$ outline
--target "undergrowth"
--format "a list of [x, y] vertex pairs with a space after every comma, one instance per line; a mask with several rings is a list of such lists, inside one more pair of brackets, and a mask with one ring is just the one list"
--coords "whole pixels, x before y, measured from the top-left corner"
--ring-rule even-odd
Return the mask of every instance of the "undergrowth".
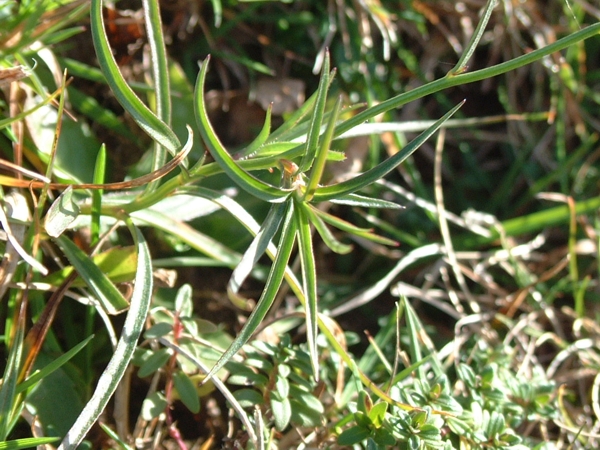
[[524, 449], [597, 448], [600, 421], [598, 327], [598, 99], [599, 12], [588, 2], [419, 2], [299, 2], [131, 2], [104, 5], [102, 1], [0, 1], [1, 165], [3, 249], [0, 290], [4, 364], [0, 394], [0, 448], [291, 448]]

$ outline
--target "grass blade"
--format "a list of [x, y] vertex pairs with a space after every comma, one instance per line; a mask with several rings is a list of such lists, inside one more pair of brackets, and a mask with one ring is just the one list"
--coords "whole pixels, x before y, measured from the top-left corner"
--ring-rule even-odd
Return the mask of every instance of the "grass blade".
[[22, 382], [17, 385], [16, 392], [19, 393], [24, 392], [28, 389], [59, 368], [67, 362], [81, 350], [95, 337], [93, 335], [88, 337], [68, 351], [57, 358], [43, 368], [35, 371], [32, 375], [28, 377]]
[[22, 356], [24, 332], [24, 324], [19, 320], [14, 338], [11, 345], [7, 363], [4, 372], [2, 379], [2, 384], [0, 387], [0, 441], [5, 441], [11, 430], [14, 419], [14, 411], [17, 406], [15, 403], [17, 396], [16, 390]]

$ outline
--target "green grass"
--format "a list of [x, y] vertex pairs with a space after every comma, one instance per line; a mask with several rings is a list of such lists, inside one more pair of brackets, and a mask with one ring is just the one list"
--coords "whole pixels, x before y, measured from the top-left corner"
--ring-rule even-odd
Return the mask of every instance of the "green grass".
[[[109, 21], [100, 2], [46, 2], [0, 3], [0, 65], [9, 81], [3, 84], [0, 148], [3, 166], [1, 223], [6, 235], [1, 279], [4, 367], [0, 389], [0, 447], [25, 448], [61, 440], [60, 448], [134, 448], [140, 441], [155, 448], [328, 448], [497, 449], [596, 448], [598, 405], [598, 218], [597, 83], [600, 24], [584, 3], [527, 1], [516, 6], [490, 1], [479, 11], [450, 2], [212, 2], [200, 12], [190, 3], [160, 8], [157, 0], [146, 0], [138, 14], [123, 13], [127, 23], [145, 23], [146, 45], [113, 46], [130, 32]], [[301, 81], [309, 94], [304, 102], [281, 93], [272, 111], [258, 106], [283, 77]], [[281, 115], [273, 113], [284, 99], [296, 105]]]

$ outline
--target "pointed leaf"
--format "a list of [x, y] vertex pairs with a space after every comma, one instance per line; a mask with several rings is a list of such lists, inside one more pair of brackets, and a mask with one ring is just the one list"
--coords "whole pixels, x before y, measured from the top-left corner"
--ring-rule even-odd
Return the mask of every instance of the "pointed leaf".
[[312, 116], [307, 138], [305, 151], [301, 162], [299, 166], [299, 171], [303, 173], [307, 172], [312, 167], [318, 148], [318, 143], [321, 130], [329, 85], [329, 79], [330, 75], [329, 71], [330, 63], [329, 53], [326, 52], [324, 63], [319, 84], [317, 91], [317, 96], [314, 110]]
[[137, 96], [125, 81], [120, 71], [112, 53], [104, 27], [104, 21], [102, 11], [102, 0], [92, 0], [90, 22], [93, 41], [99, 63], [107, 82], [118, 101], [148, 135], [175, 156], [181, 146], [177, 137], [165, 122], [158, 118]]
[[341, 254], [347, 254], [354, 248], [350, 245], [344, 244], [337, 239], [329, 229], [321, 218], [313, 211], [313, 207], [309, 206], [306, 211], [310, 218], [310, 222], [312, 223], [324, 242], [330, 249], [336, 253]]
[[246, 158], [250, 157], [261, 148], [266, 141], [269, 136], [271, 127], [271, 117], [272, 105], [270, 105], [266, 112], [266, 116], [264, 124], [259, 134], [248, 146], [244, 148], [240, 155], [241, 158]]
[[8, 360], [4, 370], [0, 387], [0, 441], [5, 441], [11, 430], [14, 418], [13, 415], [15, 410], [21, 409], [16, 403], [16, 392], [17, 384], [22, 358], [24, 330], [26, 328], [20, 324], [16, 324], [17, 329], [11, 346], [9, 351]]
[[318, 379], [318, 367], [317, 332], [317, 279], [315, 261], [313, 252], [312, 233], [308, 214], [306, 213], [307, 205], [300, 202], [296, 207], [296, 216], [298, 232], [298, 248], [301, 260], [301, 264], [303, 285], [303, 289], [306, 297], [305, 312], [307, 332], [307, 341], [311, 358], [311, 362], [316, 379]]
[[82, 341], [67, 352], [63, 354], [41, 369], [36, 371], [17, 386], [16, 392], [19, 393], [25, 391], [38, 382], [58, 369], [67, 362], [89, 343], [94, 336], [92, 335]]
[[272, 266], [264, 289], [260, 298], [254, 310], [249, 317], [246, 323], [234, 341], [213, 367], [207, 377], [210, 378], [228, 362], [241, 348], [250, 338], [256, 330], [266, 315], [273, 303], [281, 285], [295, 241], [296, 231], [296, 224], [294, 218], [294, 206], [293, 202], [287, 202], [288, 210], [282, 228], [282, 233], [273, 265]]
[[337, 100], [330, 115], [327, 125], [327, 127], [322, 137], [316, 156], [316, 162], [313, 167], [306, 187], [306, 191], [304, 197], [306, 201], [310, 201], [322, 177], [329, 152], [329, 148], [331, 144], [338, 116], [341, 106], [342, 99], [340, 95]]
[[396, 246], [397, 242], [393, 240], [374, 234], [371, 229], [358, 227], [355, 225], [330, 214], [311, 206], [311, 211], [325, 222], [341, 230], [346, 232], [380, 244], [387, 245]]
[[51, 444], [59, 440], [59, 437], [37, 437], [33, 438], [25, 438], [2, 442], [0, 442], [0, 450], [17, 450], [22, 449], [46, 447], [46, 444]]
[[248, 299], [238, 294], [242, 284], [250, 273], [255, 265], [266, 250], [275, 234], [278, 230], [286, 211], [286, 204], [273, 204], [259, 231], [250, 245], [244, 254], [242, 259], [233, 272], [228, 284], [227, 289], [228, 295], [231, 301], [237, 306], [244, 309]]
[[263, 200], [271, 202], [280, 202], [284, 201], [291, 191], [276, 187], [255, 177], [238, 166], [231, 156], [223, 146], [215, 133], [209, 120], [206, 108], [204, 94], [204, 86], [208, 64], [208, 59], [202, 64], [196, 85], [195, 106], [196, 122], [202, 137], [211, 154], [215, 160], [227, 175], [237, 184], [252, 195]]
[[93, 394], [78, 418], [61, 443], [59, 450], [64, 450], [76, 448], [102, 413], [124, 374], [131, 360], [139, 338], [144, 328], [152, 296], [153, 286], [151, 256], [142, 233], [128, 220], [127, 224], [133, 237], [138, 253], [138, 268], [136, 274], [136, 280], [131, 299], [131, 305], [124, 324], [122, 333], [114, 353], [100, 378]]
[[424, 132], [412, 141], [400, 151], [375, 167], [352, 179], [329, 186], [317, 188], [312, 201], [318, 202], [330, 200], [352, 193], [369, 185], [375, 182], [386, 175], [400, 164], [422, 145], [431, 136], [441, 127], [443, 123], [453, 115], [464, 103], [464, 101], [453, 108]]
[[373, 198], [360, 195], [354, 193], [345, 195], [330, 200], [332, 203], [353, 206], [368, 208], [402, 209], [404, 207], [396, 203], [380, 199]]

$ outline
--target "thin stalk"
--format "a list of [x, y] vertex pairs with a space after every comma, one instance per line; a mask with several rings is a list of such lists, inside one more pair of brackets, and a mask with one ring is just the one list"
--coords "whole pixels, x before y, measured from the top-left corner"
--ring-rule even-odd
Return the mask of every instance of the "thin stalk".
[[360, 124], [392, 109], [398, 108], [410, 102], [451, 87], [475, 82], [497, 76], [535, 62], [555, 52], [562, 50], [583, 40], [596, 36], [600, 33], [600, 23], [597, 23], [563, 38], [547, 46], [491, 67], [472, 72], [455, 75], [450, 75], [396, 96], [370, 108], [343, 122], [336, 129], [335, 136], [339, 136]]

